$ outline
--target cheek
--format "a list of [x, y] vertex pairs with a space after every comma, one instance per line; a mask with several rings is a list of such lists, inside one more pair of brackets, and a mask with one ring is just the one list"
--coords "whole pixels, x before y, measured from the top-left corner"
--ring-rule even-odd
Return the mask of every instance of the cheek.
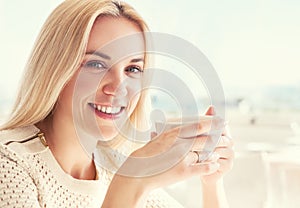
[[72, 110], [73, 108], [73, 101], [72, 103], [74, 87], [71, 83], [68, 83], [61, 92], [59, 96], [56, 104], [53, 110], [53, 114], [55, 117], [62, 118], [65, 120], [69, 120], [73, 118]]
[[59, 97], [58, 103], [61, 105], [66, 106], [70, 106], [72, 105], [72, 101], [74, 89], [74, 84], [72, 81], [68, 83], [64, 88], [61, 93]]
[[128, 93], [133, 100], [135, 97], [139, 97], [141, 93], [142, 88], [142, 84], [140, 80], [134, 80], [126, 85], [129, 87], [127, 87]]
[[131, 107], [131, 108], [135, 108], [141, 95], [142, 85], [141, 86], [141, 81], [139, 80], [135, 80], [135, 81], [129, 84], [128, 91], [129, 99]]
[[56, 107], [60, 107], [64, 109], [64, 111], [68, 111], [72, 113], [73, 100], [74, 96], [75, 84], [76, 82], [77, 72], [72, 78], [65, 86], [61, 92], [58, 99], [57, 104], [59, 105]]
[[99, 82], [100, 84], [103, 77], [102, 73], [101, 75], [88, 72], [87, 70], [79, 70], [77, 74], [73, 84], [74, 86], [74, 92], [73, 97], [74, 95], [74, 100], [75, 104], [83, 101], [87, 98], [91, 96], [95, 96], [97, 91], [99, 87]]

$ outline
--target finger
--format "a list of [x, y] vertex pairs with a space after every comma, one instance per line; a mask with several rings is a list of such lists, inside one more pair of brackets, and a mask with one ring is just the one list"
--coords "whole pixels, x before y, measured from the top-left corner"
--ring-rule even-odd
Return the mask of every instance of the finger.
[[220, 159], [216, 162], [220, 165], [218, 171], [223, 172], [227, 172], [232, 169], [233, 165], [233, 160], [224, 159]]
[[216, 144], [216, 148], [221, 147], [232, 147], [234, 145], [233, 140], [233, 139], [227, 136], [221, 136], [217, 145]]
[[211, 142], [211, 137], [209, 136], [198, 136], [193, 139], [183, 139], [184, 141], [188, 141], [192, 143], [191, 149], [194, 151], [203, 151], [207, 142]]
[[190, 166], [192, 174], [195, 175], [209, 175], [215, 172], [220, 168], [220, 164], [217, 162], [214, 162], [210, 163], [201, 164], [203, 163], [197, 163], [191, 166]]
[[200, 118], [198, 121], [192, 123], [177, 127], [174, 129], [172, 130], [178, 132], [178, 137], [183, 138], [189, 138], [194, 137], [198, 135], [206, 135], [208, 134], [217, 131], [215, 132], [222, 131], [219, 133], [223, 132], [224, 126], [224, 121], [222, 118], [215, 116], [209, 116]]
[[[204, 164], [217, 162], [220, 158], [220, 155], [216, 152], [214, 152], [210, 154], [208, 152], [206, 152], [206, 155], [202, 155], [206, 157], [207, 159], [206, 159], [202, 161], [198, 162], [199, 163]], [[209, 154], [208, 157], [208, 159], [207, 157], [207, 153], [208, 154]]]
[[232, 138], [232, 136], [229, 125], [227, 124], [230, 122], [225, 122], [225, 126], [224, 131], [222, 134], [222, 136], [227, 136], [231, 138]]
[[[204, 162], [199, 162], [204, 155], [205, 157], [206, 152], [190, 151], [187, 155], [185, 159], [187, 165], [194, 165], [198, 163], [204, 164]], [[216, 162], [218, 161], [219, 157], [216, 152], [216, 154], [213, 155], [210, 160], [205, 161], [205, 163], [209, 163]]]
[[214, 106], [209, 106], [207, 110], [206, 111], [205, 115], [215, 115], [216, 113], [215, 114], [215, 110]]
[[184, 141], [191, 141], [191, 149], [195, 151], [213, 151], [218, 145], [222, 146], [226, 146], [223, 141], [220, 143], [219, 139], [220, 137], [213, 135], [209, 135], [207, 136], [198, 136], [193, 139], [181, 139]]
[[199, 156], [197, 152], [195, 151], [191, 151], [190, 153], [189, 151], [190, 157], [188, 161], [189, 166], [190, 165], [195, 164], [198, 162], [199, 158]]
[[234, 151], [230, 148], [216, 148], [214, 152], [214, 153], [218, 154], [221, 159], [233, 159], [234, 157]]
[[[205, 115], [216, 115], [215, 108], [214, 106], [209, 106], [207, 110], [206, 111]], [[224, 131], [222, 135], [226, 135], [230, 137], [231, 137], [230, 129], [229, 128], [228, 124], [229, 122], [228, 121], [224, 123], [225, 125]]]
[[211, 174], [215, 172], [219, 169], [220, 165], [217, 161], [218, 161], [217, 156], [218, 158], [217, 154], [215, 157], [212, 161], [208, 161], [204, 163], [198, 163], [199, 156], [198, 155], [196, 152], [189, 152], [185, 158], [186, 166], [193, 175], [207, 175]]

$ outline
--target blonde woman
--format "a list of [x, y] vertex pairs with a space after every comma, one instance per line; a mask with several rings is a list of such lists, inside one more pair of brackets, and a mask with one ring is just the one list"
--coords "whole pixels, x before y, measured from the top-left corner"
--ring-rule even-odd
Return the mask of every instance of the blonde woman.
[[[199, 155], [195, 150], [201, 149], [206, 138], [197, 138], [188, 152], [173, 166], [157, 174], [145, 177], [136, 177], [112, 172], [96, 163], [85, 142], [91, 146], [112, 145], [115, 149], [131, 147], [122, 144], [122, 137], [114, 124], [126, 114], [129, 123], [139, 129], [147, 125], [147, 98], [146, 91], [141, 90], [145, 82], [147, 58], [145, 53], [131, 54], [114, 62], [116, 50], [123, 51], [122, 47], [105, 52], [97, 50], [105, 47], [115, 40], [126, 36], [135, 35], [134, 46], [139, 51], [145, 51], [146, 43], [144, 33], [148, 30], [145, 23], [135, 10], [125, 3], [108, 0], [66, 0], [54, 10], [45, 23], [36, 42], [27, 66], [23, 81], [10, 118], [1, 128], [0, 139], [0, 207], [7, 207], [173, 207], [182, 206], [159, 188], [198, 175], [203, 181], [203, 208], [228, 207], [222, 183], [222, 176], [231, 168], [233, 159], [232, 142], [225, 134], [206, 163], [198, 163]], [[143, 158], [161, 154], [170, 149], [177, 138], [179, 128], [174, 128], [155, 137], [150, 141], [139, 147], [125, 150], [130, 157]], [[217, 118], [209, 122], [203, 122], [196, 131], [200, 134], [208, 132], [212, 122], [221, 127], [223, 121]], [[97, 128], [101, 133], [102, 143], [94, 139], [95, 127], [84, 122], [92, 116]], [[138, 170], [144, 167], [125, 159], [122, 167], [134, 167]], [[213, 115], [212, 107], [206, 114]], [[97, 85], [90, 84], [95, 77]], [[96, 88], [89, 90], [91, 86]]]

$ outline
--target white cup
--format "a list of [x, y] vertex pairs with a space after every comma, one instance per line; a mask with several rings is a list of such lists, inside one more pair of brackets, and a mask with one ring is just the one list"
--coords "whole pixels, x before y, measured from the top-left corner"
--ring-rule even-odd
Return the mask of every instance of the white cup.
[[[183, 127], [181, 134], [180, 132], [178, 138], [182, 140], [188, 139], [192, 139], [197, 137], [206, 136], [210, 135], [210, 137], [206, 138], [205, 137], [206, 141], [204, 148], [201, 152], [202, 157], [201, 162], [202, 163], [208, 160], [212, 154], [215, 148], [215, 147], [219, 141], [221, 134], [223, 130], [221, 129], [212, 129], [208, 132], [206, 132], [202, 134], [197, 134], [197, 129], [200, 123], [204, 121], [217, 119], [219, 119], [214, 116], [197, 116], [199, 117], [194, 117], [178, 118], [170, 119], [166, 121], [156, 121], [155, 124], [156, 134], [160, 134], [173, 128], [179, 127]], [[189, 132], [186, 131], [186, 129], [189, 129]], [[184, 128], [187, 127], [189, 128]]]
[[[203, 121], [212, 120], [216, 118], [215, 116], [197, 116], [199, 117], [194, 117], [176, 118], [169, 119], [166, 121], [160, 121], [160, 120], [155, 122], [155, 128], [157, 133], [161, 133], [168, 130], [181, 126], [190, 126], [194, 125], [196, 126]], [[197, 136], [196, 134], [195, 136]]]

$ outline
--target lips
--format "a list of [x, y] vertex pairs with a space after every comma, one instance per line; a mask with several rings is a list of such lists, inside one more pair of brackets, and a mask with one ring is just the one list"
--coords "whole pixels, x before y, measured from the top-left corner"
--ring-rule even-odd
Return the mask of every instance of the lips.
[[121, 114], [125, 108], [124, 106], [111, 106], [101, 105], [93, 103], [89, 103], [89, 107], [90, 106], [94, 109], [98, 116], [102, 117], [103, 118], [112, 118], [117, 116]]

